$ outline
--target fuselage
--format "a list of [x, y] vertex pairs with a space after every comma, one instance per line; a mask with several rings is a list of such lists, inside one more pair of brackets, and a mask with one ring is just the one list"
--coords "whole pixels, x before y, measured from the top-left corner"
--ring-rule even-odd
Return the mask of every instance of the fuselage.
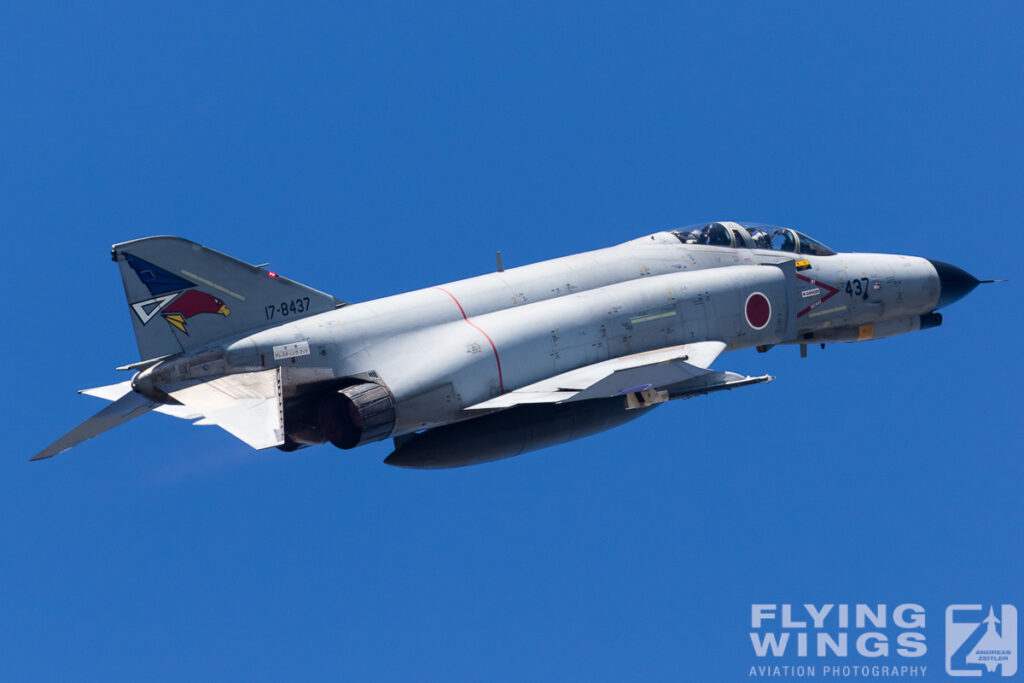
[[[340, 378], [356, 378], [384, 384], [393, 396], [396, 414], [394, 436], [467, 418], [466, 407], [548, 377], [612, 358], [685, 343], [712, 340], [725, 342], [730, 350], [812, 340], [851, 341], [918, 329], [920, 316], [933, 311], [939, 299], [939, 279], [934, 267], [922, 257], [853, 253], [816, 256], [765, 249], [685, 244], [672, 232], [660, 232], [613, 246], [361, 303], [262, 330], [227, 345], [226, 371], [283, 367], [286, 395], [302, 394], [304, 388]], [[767, 319], [763, 307], [750, 313], [750, 299], [757, 293], [769, 302]], [[875, 333], [874, 325], [886, 330], [886, 323], [896, 324], [891, 332]]]

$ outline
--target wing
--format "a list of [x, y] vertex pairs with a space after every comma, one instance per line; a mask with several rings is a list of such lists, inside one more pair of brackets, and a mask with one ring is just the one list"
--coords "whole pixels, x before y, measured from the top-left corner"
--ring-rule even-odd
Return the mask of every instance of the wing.
[[196, 420], [195, 424], [216, 424], [255, 449], [263, 449], [284, 444], [283, 405], [280, 370], [274, 369], [265, 371], [228, 375], [204, 382], [196, 381], [161, 387], [183, 405], [156, 404], [133, 390], [130, 381], [80, 391], [80, 393], [112, 401], [110, 405], [30, 459], [37, 460], [52, 457], [82, 442], [152, 410], [183, 419]]
[[187, 409], [203, 417], [201, 424], [216, 424], [255, 449], [263, 449], [284, 444], [283, 399], [280, 367], [269, 370], [227, 375], [208, 381], [184, 383], [159, 387], [178, 400]]
[[[183, 405], [153, 404], [152, 410], [178, 418], [193, 421], [197, 425], [216, 424], [254, 448], [265, 448], [283, 443], [282, 407], [277, 369], [266, 371], [229, 375], [205, 382], [196, 381], [161, 387]], [[80, 393], [112, 401], [132, 392], [131, 381], [125, 381], [117, 384], [81, 390]]]
[[559, 403], [637, 394], [652, 390], [664, 393], [661, 400], [681, 398], [772, 380], [772, 376], [750, 377], [728, 372], [715, 372], [707, 369], [726, 347], [726, 343], [713, 341], [669, 347], [608, 360], [566, 372], [469, 407], [468, 410], [492, 410], [530, 403]]

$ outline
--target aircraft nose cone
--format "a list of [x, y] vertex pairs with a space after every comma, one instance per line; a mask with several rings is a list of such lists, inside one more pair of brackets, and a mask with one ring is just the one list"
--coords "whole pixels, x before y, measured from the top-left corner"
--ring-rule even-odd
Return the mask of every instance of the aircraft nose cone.
[[963, 298], [977, 287], [980, 281], [971, 274], [960, 268], [944, 262], [928, 259], [937, 272], [940, 284], [940, 292], [936, 309], [945, 307]]

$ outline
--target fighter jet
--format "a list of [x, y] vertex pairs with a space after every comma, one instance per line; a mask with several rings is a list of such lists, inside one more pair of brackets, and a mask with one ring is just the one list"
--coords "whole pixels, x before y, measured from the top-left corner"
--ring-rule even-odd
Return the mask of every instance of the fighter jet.
[[585, 437], [630, 421], [669, 401], [754, 385], [774, 378], [710, 369], [722, 352], [750, 348], [765, 351], [776, 345], [799, 345], [868, 341], [935, 327], [943, 321], [939, 310], [969, 294], [981, 281], [955, 265], [919, 257], [871, 253], [838, 253], [797, 230], [754, 223], [722, 221], [649, 234], [619, 245], [509, 269], [499, 263], [493, 273], [362, 303], [350, 303], [179, 237], [150, 237], [114, 245], [111, 253], [120, 270], [141, 360], [117, 369], [134, 373], [132, 380], [80, 392], [113, 402], [31, 459], [45, 459], [149, 411], [220, 427], [255, 449], [277, 448], [289, 451], [326, 442], [345, 450], [391, 438], [395, 449], [383, 462], [409, 468], [447, 468], [493, 461]]

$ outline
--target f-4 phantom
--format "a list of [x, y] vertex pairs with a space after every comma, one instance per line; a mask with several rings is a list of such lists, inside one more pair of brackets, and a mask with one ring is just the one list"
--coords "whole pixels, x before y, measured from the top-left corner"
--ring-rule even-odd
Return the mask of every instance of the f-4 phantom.
[[496, 272], [363, 303], [350, 303], [178, 237], [150, 237], [114, 245], [111, 253], [120, 270], [141, 360], [117, 369], [135, 372], [131, 380], [80, 392], [113, 402], [31, 459], [45, 459], [149, 411], [220, 427], [255, 449], [278, 448], [287, 451], [328, 442], [344, 450], [391, 437], [395, 447], [384, 463], [411, 468], [445, 468], [486, 462], [582, 438], [637, 418], [665, 402], [771, 381], [771, 375], [749, 376], [710, 368], [722, 352], [755, 347], [761, 352], [780, 344], [800, 345], [873, 340], [939, 326], [941, 309], [969, 294], [981, 281], [954, 265], [918, 257], [871, 253], [838, 253], [797, 230], [753, 223], [721, 221], [654, 233], [615, 246], [504, 270], [499, 253]]

